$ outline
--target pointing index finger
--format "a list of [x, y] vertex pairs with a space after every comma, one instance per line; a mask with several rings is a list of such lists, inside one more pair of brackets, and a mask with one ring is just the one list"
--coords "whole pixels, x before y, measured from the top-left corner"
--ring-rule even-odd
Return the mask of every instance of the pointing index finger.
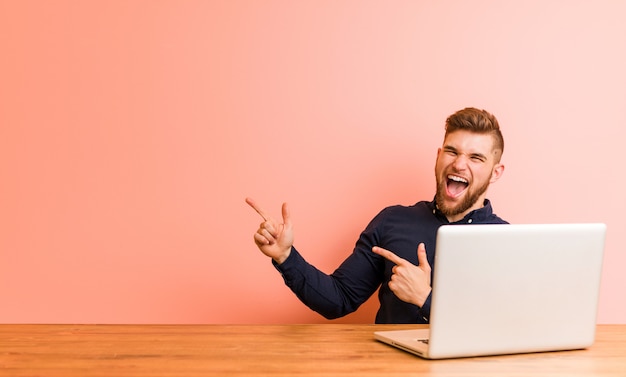
[[254, 200], [250, 198], [246, 198], [245, 200], [247, 204], [251, 206], [265, 221], [268, 221], [269, 217], [269, 216], [266, 215], [264, 210], [262, 210]]
[[385, 258], [393, 263], [397, 265], [403, 264], [405, 261], [404, 259], [398, 256], [392, 252], [383, 248], [376, 246], [375, 245], [372, 249], [373, 252]]

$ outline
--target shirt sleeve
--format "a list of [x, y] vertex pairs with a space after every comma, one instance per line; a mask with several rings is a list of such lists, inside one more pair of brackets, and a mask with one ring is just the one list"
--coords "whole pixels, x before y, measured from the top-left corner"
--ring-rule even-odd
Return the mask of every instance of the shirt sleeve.
[[332, 274], [326, 274], [307, 262], [293, 246], [289, 257], [280, 265], [273, 261], [274, 266], [281, 274], [285, 283], [305, 305], [328, 319], [333, 319], [341, 317], [353, 312], [373, 294], [380, 284], [379, 275], [367, 254], [356, 249]]
[[423, 305], [419, 308], [418, 313], [419, 318], [424, 321], [424, 323], [429, 323], [430, 315], [431, 301], [432, 291], [431, 291]]

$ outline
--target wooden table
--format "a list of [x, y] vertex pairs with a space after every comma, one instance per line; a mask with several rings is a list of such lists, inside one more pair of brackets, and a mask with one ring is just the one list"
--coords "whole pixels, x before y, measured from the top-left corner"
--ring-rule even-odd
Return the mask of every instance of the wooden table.
[[44, 376], [48, 377], [97, 376], [335, 376], [479, 376], [626, 376], [626, 325], [599, 325], [595, 345], [586, 350], [431, 361], [425, 360], [376, 341], [372, 338], [375, 330], [413, 328], [417, 326], [401, 325], [360, 325], [323, 324], [319, 325], [0, 325], [0, 376]]

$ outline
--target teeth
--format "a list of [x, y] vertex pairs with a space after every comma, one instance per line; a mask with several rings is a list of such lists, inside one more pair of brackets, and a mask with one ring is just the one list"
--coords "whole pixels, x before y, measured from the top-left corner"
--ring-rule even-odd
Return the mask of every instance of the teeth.
[[458, 182], [466, 183], [467, 185], [468, 181], [465, 179], [457, 176], [451, 175], [450, 175], [449, 174], [448, 179]]

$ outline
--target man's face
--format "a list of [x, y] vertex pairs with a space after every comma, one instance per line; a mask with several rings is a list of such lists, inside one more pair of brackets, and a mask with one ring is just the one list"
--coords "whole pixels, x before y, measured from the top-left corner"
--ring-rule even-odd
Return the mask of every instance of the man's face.
[[442, 146], [438, 151], [435, 172], [437, 185], [436, 202], [439, 208], [451, 222], [460, 220], [469, 212], [482, 207], [489, 184], [496, 181], [502, 174], [504, 167], [499, 161], [501, 150], [494, 150], [492, 135], [475, 133], [463, 130], [459, 130], [447, 135]]

